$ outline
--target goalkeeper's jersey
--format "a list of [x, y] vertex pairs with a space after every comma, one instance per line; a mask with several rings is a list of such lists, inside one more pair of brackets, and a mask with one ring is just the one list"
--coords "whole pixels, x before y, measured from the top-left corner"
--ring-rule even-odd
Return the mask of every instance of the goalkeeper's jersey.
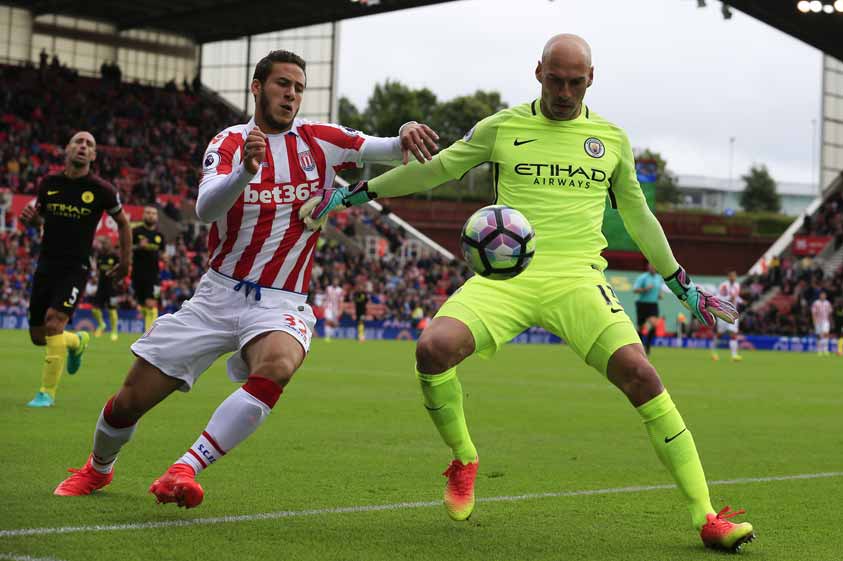
[[438, 156], [449, 176], [458, 178], [477, 165], [487, 161], [493, 163], [496, 203], [510, 206], [522, 212], [536, 229], [536, 255], [528, 270], [533, 274], [559, 276], [580, 276], [588, 268], [605, 269], [606, 261], [600, 254], [607, 244], [602, 232], [603, 215], [607, 200], [613, 205], [647, 205], [636, 176], [634, 159], [628, 138], [622, 129], [599, 116], [583, 105], [579, 118], [567, 121], [556, 121], [545, 118], [536, 100], [497, 113], [481, 121], [462, 139], [441, 152]]

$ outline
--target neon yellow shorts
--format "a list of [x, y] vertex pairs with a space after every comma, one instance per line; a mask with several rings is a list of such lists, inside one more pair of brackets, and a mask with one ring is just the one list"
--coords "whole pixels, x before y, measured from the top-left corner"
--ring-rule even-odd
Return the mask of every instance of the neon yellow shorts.
[[640, 343], [640, 338], [632, 322], [616, 298], [613, 290], [600, 271], [592, 270], [579, 277], [554, 279], [530, 277], [526, 273], [505, 281], [495, 281], [476, 276], [468, 281], [442, 305], [435, 317], [451, 317], [467, 325], [475, 338], [475, 352], [484, 357], [490, 357], [503, 345], [530, 327], [539, 326], [563, 339], [587, 363], [605, 374], [609, 358], [618, 349], [629, 344]]

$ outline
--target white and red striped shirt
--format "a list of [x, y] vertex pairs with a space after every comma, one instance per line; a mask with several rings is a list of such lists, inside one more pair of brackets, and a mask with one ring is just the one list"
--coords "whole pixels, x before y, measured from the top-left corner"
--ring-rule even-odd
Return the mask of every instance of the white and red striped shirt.
[[344, 291], [342, 287], [331, 285], [326, 288], [326, 307], [334, 312], [335, 317], [339, 317], [341, 311], [344, 298]]
[[740, 292], [741, 288], [739, 283], [737, 281], [733, 282], [726, 280], [719, 285], [719, 295], [722, 297], [727, 298], [729, 302], [736, 306], [741, 303]]
[[[385, 139], [363, 135], [355, 131], [331, 124], [313, 123], [296, 118], [291, 129], [285, 133], [269, 134], [264, 162], [224, 215], [213, 218], [208, 240], [210, 268], [231, 278], [253, 282], [261, 286], [302, 293], [308, 290], [314, 253], [320, 232], [307, 230], [298, 215], [299, 208], [317, 191], [332, 184], [339, 170], [360, 166], [363, 161], [384, 161], [401, 159], [400, 143], [397, 138]], [[232, 126], [217, 134], [207, 148], [203, 162], [203, 175], [199, 190], [198, 214], [204, 186], [209, 186], [222, 176], [245, 171], [241, 163], [245, 139], [256, 123], [252, 120], [246, 124]]]
[[811, 310], [815, 326], [830, 321], [830, 317], [832, 313], [832, 306], [830, 301], [826, 299], [827, 300], [816, 299], [811, 307]]

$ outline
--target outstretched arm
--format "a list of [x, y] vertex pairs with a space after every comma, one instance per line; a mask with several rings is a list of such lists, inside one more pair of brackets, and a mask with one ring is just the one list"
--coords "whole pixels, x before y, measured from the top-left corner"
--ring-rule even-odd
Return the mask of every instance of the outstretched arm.
[[733, 324], [739, 317], [736, 308], [729, 302], [699, 289], [676, 260], [661, 226], [649, 208], [636, 176], [634, 159], [628, 140], [624, 135], [621, 160], [612, 177], [612, 188], [623, 223], [628, 232], [648, 260], [665, 279], [666, 284], [682, 303], [701, 321], [710, 326], [715, 324], [718, 318]]
[[369, 136], [365, 136], [365, 141], [360, 151], [360, 162], [371, 162], [394, 163], [401, 162], [406, 165], [409, 161], [411, 153], [419, 163], [424, 163], [432, 159], [432, 154], [439, 150], [436, 142], [440, 137], [428, 126], [414, 121], [410, 121], [400, 126], [397, 137], [384, 138]]
[[331, 211], [338, 208], [366, 204], [370, 199], [402, 196], [431, 189], [451, 179], [460, 178], [470, 169], [491, 159], [497, 129], [494, 115], [478, 123], [463, 139], [458, 141], [424, 164], [414, 162], [399, 168], [395, 168], [368, 182], [361, 182], [353, 186], [326, 189], [321, 195], [313, 198], [302, 206], [300, 214], [309, 228], [316, 229], [322, 225]]

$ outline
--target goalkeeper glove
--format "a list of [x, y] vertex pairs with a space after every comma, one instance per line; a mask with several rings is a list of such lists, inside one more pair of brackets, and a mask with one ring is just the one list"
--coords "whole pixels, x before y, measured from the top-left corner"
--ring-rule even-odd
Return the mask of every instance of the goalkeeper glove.
[[709, 327], [714, 327], [718, 318], [728, 323], [735, 323], [739, 315], [734, 305], [728, 301], [699, 289], [681, 266], [676, 272], [665, 280], [668, 287], [691, 313], [699, 320]]
[[378, 195], [368, 192], [368, 183], [364, 180], [352, 186], [346, 187], [330, 187], [323, 190], [321, 194], [310, 199], [299, 209], [299, 216], [310, 230], [316, 230], [322, 227], [327, 220], [329, 213], [341, 206], [348, 207], [366, 204]]

